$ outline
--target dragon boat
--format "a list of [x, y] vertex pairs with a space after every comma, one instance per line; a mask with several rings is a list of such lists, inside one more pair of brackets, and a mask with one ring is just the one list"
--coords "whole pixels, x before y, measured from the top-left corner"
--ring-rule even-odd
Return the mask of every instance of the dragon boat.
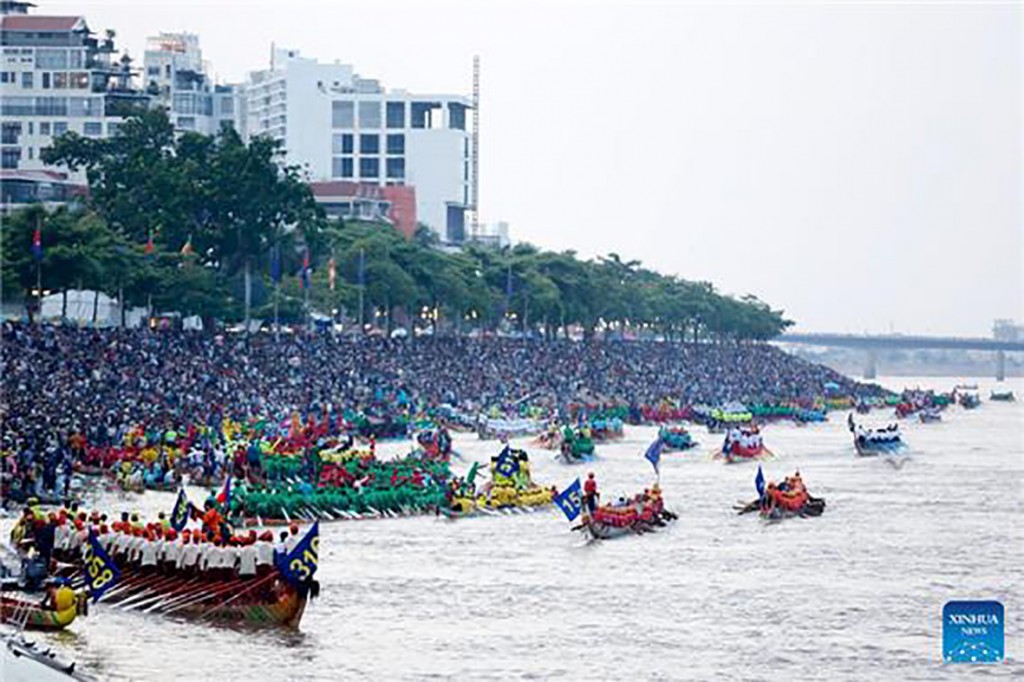
[[609, 419], [596, 419], [592, 420], [589, 430], [590, 430], [591, 438], [594, 442], [605, 442], [620, 439], [624, 437], [624, 425], [622, 420], [618, 418], [611, 418]]
[[738, 437], [734, 437], [732, 430], [727, 434], [720, 453], [717, 456], [722, 458], [724, 462], [728, 464], [759, 459], [772, 454], [764, 445], [759, 430], [755, 427], [740, 428]]
[[308, 585], [293, 585], [276, 570], [267, 575], [248, 579], [208, 580], [184, 576], [166, 576], [147, 574], [128, 568], [122, 568], [119, 583], [102, 597], [102, 602], [129, 610], [139, 610], [202, 620], [260, 626], [298, 627], [311, 593], [315, 595], [317, 589]]
[[686, 428], [682, 426], [661, 426], [658, 437], [662, 442], [666, 451], [684, 451], [693, 448], [698, 444]]
[[581, 522], [570, 530], [583, 532], [593, 540], [608, 540], [630, 535], [636, 535], [652, 532], [676, 520], [677, 515], [665, 509], [659, 487], [655, 484], [652, 488], [629, 499], [622, 498], [616, 503], [597, 506], [591, 513], [584, 508], [581, 517]]
[[854, 443], [857, 454], [863, 456], [893, 455], [901, 453], [905, 447], [897, 424], [891, 424], [887, 427], [877, 428], [866, 428], [856, 424], [851, 414], [848, 419], [848, 428], [854, 436]]
[[733, 508], [741, 515], [757, 511], [762, 519], [769, 521], [776, 521], [797, 517], [818, 517], [824, 512], [826, 504], [824, 499], [811, 496], [804, 485], [798, 470], [793, 476], [786, 477], [781, 484], [770, 482], [765, 485], [760, 469], [756, 481], [760, 497], [748, 503], [739, 505]]

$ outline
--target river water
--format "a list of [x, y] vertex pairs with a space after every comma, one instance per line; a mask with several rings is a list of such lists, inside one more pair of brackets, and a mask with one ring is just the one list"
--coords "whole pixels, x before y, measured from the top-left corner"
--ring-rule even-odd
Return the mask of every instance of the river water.
[[[952, 406], [939, 424], [904, 424], [912, 456], [900, 470], [879, 459], [857, 459], [841, 412], [827, 423], [800, 428], [784, 423], [765, 428], [765, 443], [777, 456], [763, 464], [767, 478], [775, 479], [799, 469], [812, 494], [828, 500], [824, 516], [770, 524], [732, 512], [733, 503], [753, 499], [756, 465], [726, 466], [709, 458], [721, 439], [695, 427], [698, 449], [664, 455], [660, 477], [668, 506], [681, 514], [678, 523], [657, 533], [587, 546], [555, 508], [534, 514], [449, 521], [432, 517], [322, 524], [319, 599], [308, 607], [299, 632], [241, 630], [119, 611], [101, 603], [64, 633], [42, 636], [98, 678], [151, 680], [418, 679], [857, 679], [944, 680], [970, 675], [1024, 676], [1024, 485], [1024, 402], [996, 403], [986, 400], [994, 383], [981, 380], [982, 407], [971, 412]], [[941, 664], [941, 611], [946, 600], [997, 599], [1005, 605], [1008, 662], [995, 667]], [[530, 450], [536, 481], [563, 486], [593, 469], [605, 496], [636, 492], [652, 482], [654, 474], [641, 454], [657, 432], [653, 427], [627, 427], [624, 441], [598, 447], [599, 461], [583, 468], [557, 464], [548, 451]], [[104, 509], [170, 510], [174, 495], [150, 492], [140, 496], [104, 493], [96, 501]], [[460, 434], [455, 447], [468, 459], [486, 461], [497, 445]], [[918, 386], [949, 390], [956, 379], [882, 379], [888, 387]], [[1024, 381], [1002, 383], [1024, 397]], [[864, 422], [884, 423], [888, 414], [877, 411]], [[388, 444], [397, 453], [409, 445]]]

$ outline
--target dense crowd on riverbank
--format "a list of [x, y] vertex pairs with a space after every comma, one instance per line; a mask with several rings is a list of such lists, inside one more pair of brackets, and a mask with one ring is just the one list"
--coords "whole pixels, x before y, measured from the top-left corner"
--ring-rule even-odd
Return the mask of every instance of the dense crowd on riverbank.
[[218, 335], [174, 331], [102, 330], [7, 324], [3, 327], [2, 372], [3, 451], [27, 464], [44, 461], [43, 473], [49, 480], [66, 474], [68, 462], [88, 445], [108, 446], [122, 443], [129, 430], [139, 426], [164, 432], [228, 418], [279, 421], [295, 414], [324, 421], [346, 409], [379, 414], [401, 411], [411, 414], [447, 403], [469, 413], [527, 403], [552, 413], [571, 404], [653, 405], [669, 398], [679, 404], [720, 404], [729, 401], [813, 400], [830, 381], [844, 395], [874, 392], [825, 367], [808, 363], [768, 345], [692, 346], [645, 342], [578, 342], [453, 338], [390, 340], [377, 337], [337, 338], [328, 335], [289, 337]]

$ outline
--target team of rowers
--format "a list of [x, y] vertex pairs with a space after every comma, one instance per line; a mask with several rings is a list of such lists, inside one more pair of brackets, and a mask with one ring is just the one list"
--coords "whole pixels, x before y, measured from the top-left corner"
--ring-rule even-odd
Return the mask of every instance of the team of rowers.
[[119, 568], [138, 572], [222, 581], [253, 578], [273, 572], [277, 555], [288, 555], [301, 538], [296, 523], [279, 533], [276, 543], [272, 530], [235, 534], [222, 519], [215, 505], [209, 503], [201, 517], [202, 527], [185, 528], [180, 532], [174, 529], [165, 514], [160, 513], [156, 522], [143, 522], [137, 513], [123, 513], [114, 521], [94, 510], [91, 514], [73, 508], [44, 513], [35, 505], [27, 505], [11, 532], [11, 543], [29, 557], [39, 557], [48, 567], [54, 561], [79, 564], [83, 559], [90, 531]]

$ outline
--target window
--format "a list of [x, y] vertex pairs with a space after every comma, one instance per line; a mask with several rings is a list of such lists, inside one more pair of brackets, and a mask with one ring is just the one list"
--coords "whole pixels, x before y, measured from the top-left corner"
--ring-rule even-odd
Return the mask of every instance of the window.
[[16, 169], [20, 160], [21, 151], [20, 148], [4, 148], [0, 153], [0, 168], [7, 169]]
[[381, 109], [380, 102], [376, 101], [359, 102], [359, 128], [381, 128]]
[[334, 157], [332, 160], [332, 177], [339, 178], [352, 178], [354, 169], [353, 158], [351, 157]]
[[84, 51], [73, 49], [69, 51], [69, 56], [68, 67], [72, 69], [80, 69], [84, 67]]
[[51, 126], [50, 122], [39, 122], [39, 134], [42, 135], [47, 136], [51, 134]]
[[449, 128], [463, 130], [465, 130], [466, 122], [466, 108], [464, 105], [456, 103], [449, 103]]
[[89, 86], [89, 76], [87, 72], [73, 72], [69, 74], [68, 83], [68, 87], [72, 89], [87, 89]]
[[375, 157], [362, 157], [360, 160], [360, 178], [379, 178], [379, 159]]
[[70, 97], [67, 101], [67, 115], [74, 117], [94, 117], [101, 116], [100, 103], [100, 98]]
[[387, 146], [387, 153], [390, 155], [401, 155], [405, 153], [405, 139], [404, 134], [388, 134], [386, 142]]
[[33, 97], [0, 97], [0, 113], [5, 116], [23, 116], [32, 115], [35, 113]]
[[68, 74], [65, 72], [55, 72], [53, 75], [53, 89], [66, 89], [68, 85]]
[[51, 74], [45, 71], [42, 75], [42, 89], [49, 89], [50, 87]]
[[98, 122], [89, 121], [84, 123], [84, 134], [87, 136], [102, 136], [102, 123]]
[[34, 123], [30, 120], [27, 125], [28, 127], [28, 135], [33, 135], [34, 133]]
[[36, 50], [35, 56], [36, 60], [36, 69], [68, 69], [68, 51], [65, 49], [43, 49], [41, 48]]
[[147, 69], [147, 76], [159, 77], [160, 71], [159, 66], [148, 66]]
[[66, 133], [68, 129], [66, 122], [53, 122], [53, 135], [58, 136], [62, 135]]
[[29, 71], [24, 71], [26, 72], [22, 72], [22, 88], [28, 89], [33, 88], [33, 72]]
[[354, 136], [351, 134], [336, 134], [332, 136], [332, 152], [335, 154], [352, 154], [354, 150]]
[[435, 105], [431, 102], [413, 102], [411, 105], [411, 128], [434, 128], [432, 112]]
[[116, 122], [109, 122], [107, 125], [107, 134], [111, 137], [115, 136], [118, 132], [120, 127], [120, 123]]
[[379, 154], [380, 149], [379, 144], [379, 135], [361, 134], [360, 137], [360, 154]]
[[33, 160], [34, 158], [34, 148], [32, 147], [28, 147], [28, 160]]
[[334, 101], [332, 104], [332, 126], [335, 128], [354, 128], [354, 104], [350, 101]]
[[388, 178], [404, 179], [405, 173], [405, 158], [390, 158], [386, 160], [386, 173]]
[[36, 115], [43, 116], [68, 116], [68, 106], [67, 99], [63, 97], [35, 97], [36, 107]]
[[190, 116], [179, 116], [176, 123], [177, 123], [176, 127], [181, 130], [190, 131], [195, 131], [196, 127], [196, 121], [194, 117]]
[[173, 96], [172, 110], [176, 113], [185, 114], [195, 114], [195, 102], [192, 93], [178, 93]]
[[387, 128], [405, 128], [405, 102], [388, 102], [386, 105], [386, 120]]
[[3, 71], [5, 72], [0, 72], [0, 83], [11, 83], [15, 82], [14, 77], [14, 72], [9, 72]]
[[0, 143], [8, 145], [18, 144], [22, 129], [21, 123], [10, 123], [4, 122], [0, 128]]

